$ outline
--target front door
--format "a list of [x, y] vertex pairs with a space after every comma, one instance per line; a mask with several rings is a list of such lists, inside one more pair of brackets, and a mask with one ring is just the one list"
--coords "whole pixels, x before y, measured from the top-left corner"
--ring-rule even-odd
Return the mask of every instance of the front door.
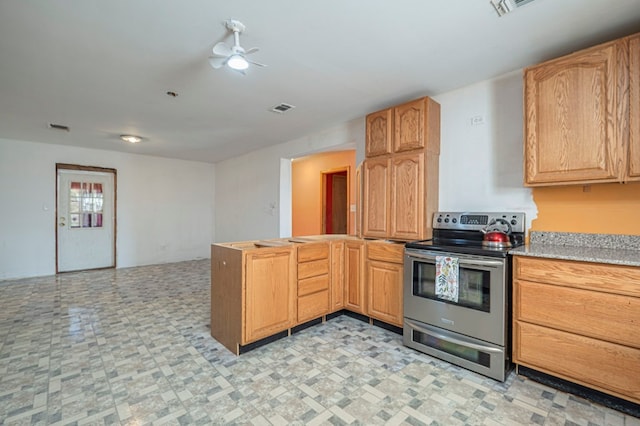
[[90, 167], [63, 165], [57, 164], [57, 210], [56, 233], [57, 272], [63, 272], [92, 269], [115, 267], [115, 170]]

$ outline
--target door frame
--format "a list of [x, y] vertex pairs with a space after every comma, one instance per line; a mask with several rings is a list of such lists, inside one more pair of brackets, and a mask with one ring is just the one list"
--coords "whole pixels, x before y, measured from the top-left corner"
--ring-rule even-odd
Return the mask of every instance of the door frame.
[[350, 165], [342, 167], [321, 171], [321, 180], [322, 184], [321, 199], [321, 230], [322, 234], [325, 234], [327, 229], [326, 222], [326, 209], [327, 187], [327, 177], [330, 175], [346, 172], [346, 207], [345, 211], [346, 217], [346, 233], [349, 234], [350, 230], [350, 196], [351, 186]]
[[111, 173], [113, 176], [113, 245], [112, 249], [113, 257], [113, 265], [109, 267], [97, 268], [95, 269], [108, 269], [115, 268], [117, 263], [116, 251], [117, 229], [117, 170], [112, 168], [108, 168], [93, 166], [86, 166], [64, 163], [56, 163], [55, 180], [55, 221], [54, 225], [55, 229], [55, 273], [59, 275], [58, 264], [59, 257], [58, 248], [58, 185], [58, 175], [60, 170], [82, 171], [89, 172]]

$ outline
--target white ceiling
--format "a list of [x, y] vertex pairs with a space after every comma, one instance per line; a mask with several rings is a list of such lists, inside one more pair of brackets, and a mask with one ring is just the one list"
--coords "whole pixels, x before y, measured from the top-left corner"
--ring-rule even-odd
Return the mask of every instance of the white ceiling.
[[[640, 0], [536, 0], [499, 19], [488, 0], [226, 0], [0, 0], [0, 138], [45, 142], [209, 162], [216, 162], [262, 147], [292, 140], [362, 116], [373, 111], [424, 95], [433, 96], [607, 40], [640, 31]], [[261, 49], [250, 58], [268, 64], [267, 68], [250, 68], [246, 76], [227, 69], [212, 70], [207, 59], [215, 42], [233, 42], [222, 21], [233, 17], [246, 25], [240, 44]], [[130, 146], [117, 139], [122, 133], [139, 134], [147, 140]], [[281, 102], [297, 106], [282, 116], [269, 110]], [[48, 123], [68, 125], [71, 132], [48, 129]], [[178, 92], [176, 99], [165, 95], [168, 90]]]

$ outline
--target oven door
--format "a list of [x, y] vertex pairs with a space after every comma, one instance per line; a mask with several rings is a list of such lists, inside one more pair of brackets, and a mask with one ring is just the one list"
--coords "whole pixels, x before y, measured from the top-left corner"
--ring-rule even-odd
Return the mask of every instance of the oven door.
[[[405, 249], [404, 270], [404, 316], [409, 319], [462, 334], [505, 347], [507, 341], [506, 314], [507, 310], [506, 279], [507, 281], [506, 259], [414, 249]], [[436, 293], [436, 265], [438, 256], [457, 258], [458, 264], [457, 286], [458, 296], [456, 301], [446, 299]]]

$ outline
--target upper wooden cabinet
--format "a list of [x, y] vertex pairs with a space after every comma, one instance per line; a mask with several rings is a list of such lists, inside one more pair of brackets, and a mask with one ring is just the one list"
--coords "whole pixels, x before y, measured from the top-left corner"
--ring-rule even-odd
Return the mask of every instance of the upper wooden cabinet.
[[440, 106], [430, 98], [426, 97], [417, 100], [405, 103], [394, 108], [394, 152], [398, 153], [406, 151], [426, 148], [428, 151], [439, 153], [440, 145]]
[[364, 236], [372, 238], [387, 238], [390, 234], [389, 226], [390, 202], [390, 157], [386, 157], [367, 159], [363, 165], [363, 201], [362, 232]]
[[425, 220], [425, 202], [424, 192], [425, 178], [424, 154], [412, 152], [394, 156], [391, 161], [390, 173], [391, 177], [390, 182], [392, 190], [390, 192], [390, 234], [394, 239], [409, 240], [415, 240], [424, 234]]
[[630, 180], [640, 180], [640, 33], [629, 38], [630, 101], [630, 131], [629, 140], [628, 169], [627, 174]]
[[365, 156], [370, 157], [387, 154], [391, 153], [393, 130], [393, 110], [390, 108], [370, 114], [366, 117], [366, 133]]
[[[613, 182], [619, 182], [639, 179], [640, 161], [637, 138], [637, 113], [630, 118], [630, 106], [636, 97], [634, 109], [638, 109], [638, 35], [600, 45], [525, 69], [525, 185], [530, 186], [540, 186]], [[630, 80], [635, 86], [630, 92]]]
[[377, 156], [414, 150], [421, 150], [426, 149], [431, 152], [439, 153], [440, 145], [440, 105], [429, 97], [425, 97], [367, 115], [366, 120], [366, 132], [365, 155], [368, 158]]
[[431, 234], [431, 220], [433, 213], [438, 207], [438, 165], [440, 138], [440, 106], [430, 98], [426, 97], [368, 115], [367, 122], [366, 158], [362, 171], [363, 179], [362, 200], [362, 235], [371, 238], [385, 238], [405, 241], [429, 238]]

